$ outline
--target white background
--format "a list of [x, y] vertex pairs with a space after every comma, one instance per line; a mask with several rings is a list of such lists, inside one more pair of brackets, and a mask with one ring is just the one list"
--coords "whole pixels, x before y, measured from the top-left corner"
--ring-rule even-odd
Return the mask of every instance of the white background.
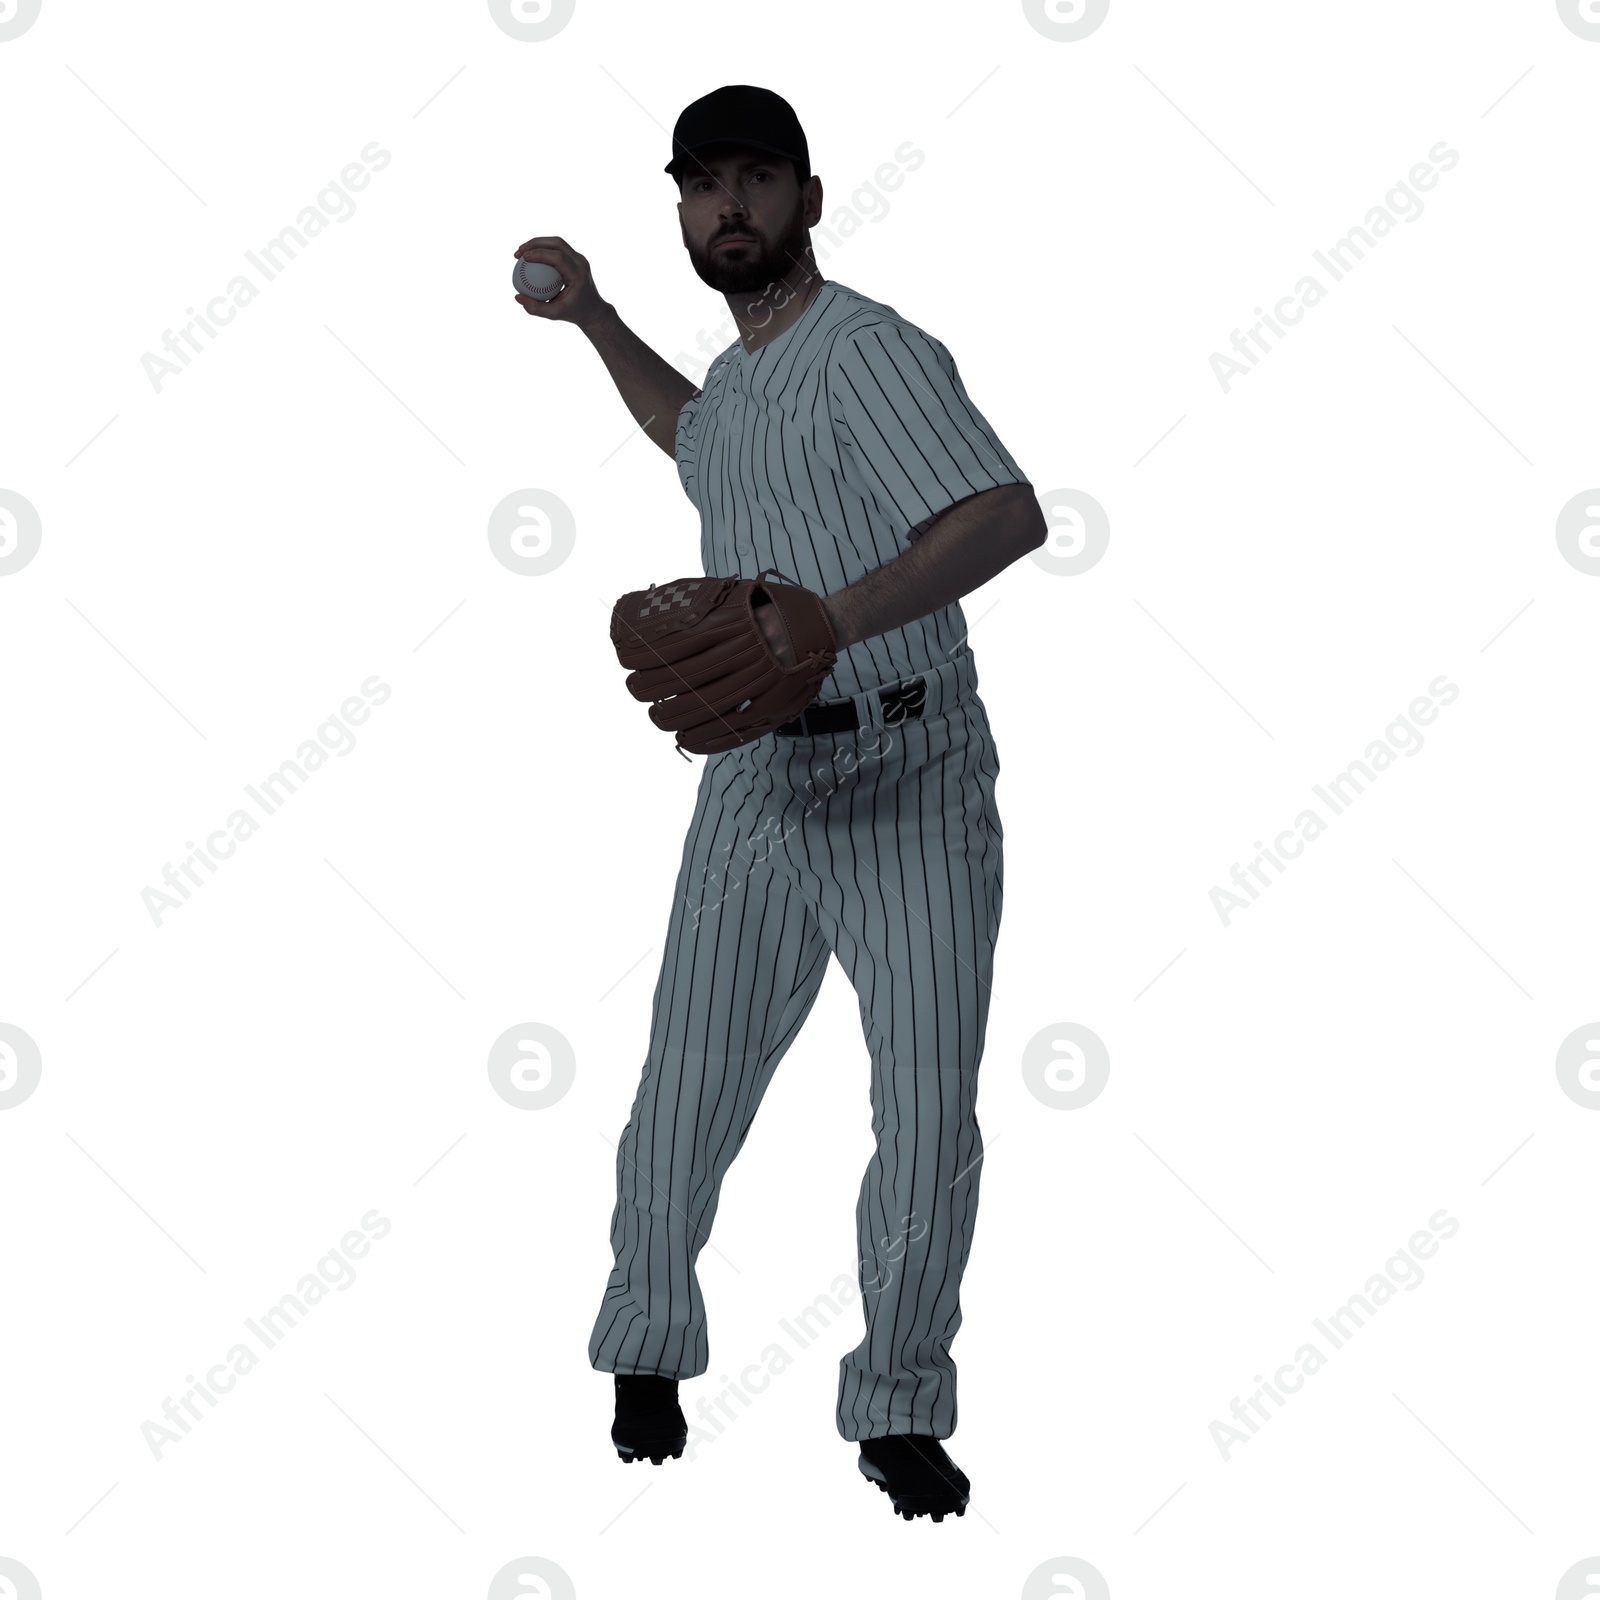
[[[1559, 553], [1557, 512], [1598, 481], [1593, 190], [1600, 49], [1538, 4], [1114, 3], [1089, 38], [1054, 41], [1013, 4], [676, 8], [585, 0], [553, 38], [520, 43], [482, 5], [45, 4], [36, 24], [0, 48], [5, 194], [0, 484], [38, 509], [40, 552], [0, 583], [1, 1020], [38, 1044], [40, 1086], [0, 1117], [0, 1555], [27, 1567], [44, 1595], [479, 1595], [518, 1556], [556, 1562], [581, 1595], [1015, 1594], [1054, 1557], [1092, 1563], [1114, 1595], [1550, 1594], [1596, 1552], [1596, 1113], [1557, 1084], [1559, 1043], [1596, 1019], [1595, 622], [1600, 580]], [[948, 1447], [974, 1484], [964, 1519], [904, 1524], [862, 1479], [832, 1420], [838, 1357], [860, 1337], [856, 1304], [691, 1460], [625, 1469], [610, 1446], [611, 1390], [584, 1348], [609, 1268], [614, 1146], [635, 1090], [674, 878], [698, 776], [623, 690], [605, 624], [618, 592], [698, 570], [698, 518], [577, 331], [528, 319], [511, 299], [512, 250], [536, 233], [569, 239], [630, 326], [671, 360], [727, 314], [686, 263], [664, 162], [680, 108], [724, 81], [774, 87], [801, 115], [826, 201], [866, 219], [822, 267], [935, 335], [1038, 490], [1092, 494], [1111, 519], [1107, 555], [1075, 578], [1023, 560], [963, 602], [1000, 755], [1007, 891], [978, 1109], [989, 1150], [959, 1338], [960, 1424]], [[701, 1273], [711, 1317], [711, 1372], [683, 1386], [692, 1408], [854, 1265], [853, 1205], [870, 1146], [867, 1059], [854, 998], [836, 965], [731, 1174]], [[158, 1462], [140, 1431], [374, 1208], [393, 1224], [358, 1269]], [[140, 897], [375, 673], [393, 690], [357, 735], [158, 927]], [[1230, 393], [1208, 362], [1444, 140], [1460, 162]], [[375, 140], [393, 159], [160, 393], [140, 363]], [[1208, 897], [1445, 674], [1459, 697], [1228, 927]], [[1209, 1431], [1443, 1208], [1459, 1231], [1227, 1461]], [[523, 488], [559, 497], [576, 519], [571, 557], [540, 577], [508, 571], [485, 535], [491, 508]], [[490, 1043], [530, 1021], [571, 1041], [577, 1078], [557, 1104], [518, 1110], [490, 1087]], [[1080, 1110], [1043, 1103], [1023, 1082], [1023, 1048], [1064, 1021], [1106, 1042], [1110, 1083]], [[862, 188], [907, 140], [927, 157], [893, 194]]]

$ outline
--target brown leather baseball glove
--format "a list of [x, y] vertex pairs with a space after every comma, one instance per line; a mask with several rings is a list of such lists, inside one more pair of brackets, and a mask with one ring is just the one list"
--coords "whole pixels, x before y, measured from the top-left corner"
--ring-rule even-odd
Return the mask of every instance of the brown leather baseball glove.
[[[614, 607], [609, 631], [621, 665], [630, 670], [625, 686], [639, 700], [652, 702], [648, 715], [658, 728], [675, 733], [680, 750], [710, 755], [753, 741], [796, 717], [812, 701], [837, 659], [837, 639], [821, 596], [802, 586], [768, 584], [765, 569], [753, 580], [734, 577], [690, 577], [622, 595]], [[787, 632], [794, 665], [783, 665], [755, 617], [758, 606], [773, 605]]]

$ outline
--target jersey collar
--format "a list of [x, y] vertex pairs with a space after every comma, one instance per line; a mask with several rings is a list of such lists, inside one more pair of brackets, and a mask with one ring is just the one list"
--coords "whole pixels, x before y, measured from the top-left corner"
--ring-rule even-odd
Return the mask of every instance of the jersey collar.
[[746, 350], [741, 339], [736, 339], [734, 346], [742, 366], [748, 369], [756, 364], [766, 352], [780, 348], [797, 332], [811, 323], [826, 300], [830, 299], [835, 287], [833, 281], [824, 278], [808, 306], [798, 319], [776, 336], [753, 351]]

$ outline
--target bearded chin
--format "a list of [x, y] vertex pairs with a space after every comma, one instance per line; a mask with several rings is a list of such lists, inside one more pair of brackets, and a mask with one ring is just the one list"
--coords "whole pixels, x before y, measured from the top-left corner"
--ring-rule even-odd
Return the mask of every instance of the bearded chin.
[[776, 250], [770, 253], [758, 245], [755, 252], [727, 258], [715, 252], [691, 252], [691, 259], [698, 276], [710, 287], [723, 294], [759, 293], [774, 283], [797, 263], [804, 260], [804, 227], [798, 215]]

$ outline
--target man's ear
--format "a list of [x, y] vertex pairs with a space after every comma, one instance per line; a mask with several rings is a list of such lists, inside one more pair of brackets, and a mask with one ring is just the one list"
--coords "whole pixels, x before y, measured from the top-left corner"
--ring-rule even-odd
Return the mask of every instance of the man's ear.
[[822, 184], [819, 176], [814, 174], [807, 180], [807, 197], [804, 215], [807, 227], [814, 227], [820, 222], [823, 204]]

